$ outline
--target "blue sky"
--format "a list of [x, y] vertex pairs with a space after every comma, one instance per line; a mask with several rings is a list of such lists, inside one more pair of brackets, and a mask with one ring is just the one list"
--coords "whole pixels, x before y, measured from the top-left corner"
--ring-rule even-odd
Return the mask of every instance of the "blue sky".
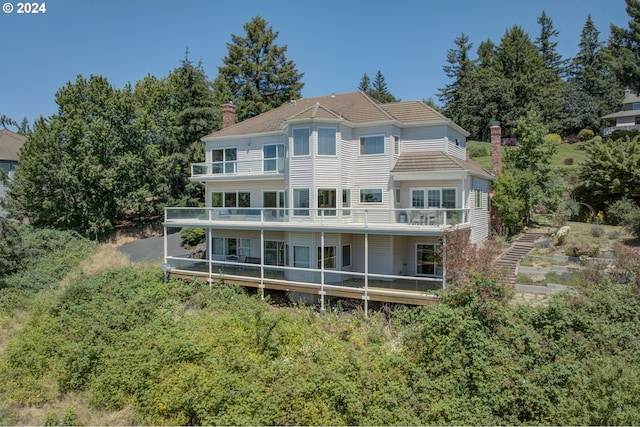
[[364, 72], [372, 76], [381, 69], [392, 95], [405, 100], [437, 98], [438, 89], [449, 83], [441, 68], [446, 64], [446, 52], [461, 33], [468, 34], [475, 48], [487, 38], [499, 43], [506, 30], [514, 25], [522, 26], [534, 40], [541, 30], [536, 21], [543, 10], [550, 16], [556, 29], [560, 31], [558, 51], [565, 57], [573, 57], [577, 51], [581, 29], [590, 14], [603, 41], [607, 40], [611, 23], [627, 28], [629, 19], [624, 0], [326, 0], [319, 1], [305, 0], [46, 0], [46, 12], [38, 14], [18, 14], [16, 0], [0, 0], [4, 4], [10, 2], [15, 10], [9, 14], [0, 12], [0, 39], [2, 43], [2, 59], [0, 63], [0, 112], [19, 122], [26, 116], [31, 123], [41, 115], [47, 117], [57, 112], [55, 92], [78, 75], [102, 74], [116, 87], [122, 88], [127, 82], [134, 83], [148, 74], [163, 77], [180, 64], [188, 47], [192, 61], [201, 61], [209, 78], [213, 80], [233, 34], [244, 35], [243, 24], [260, 14], [280, 34], [275, 43], [288, 46], [287, 55], [304, 75], [303, 97], [310, 97], [356, 90]]

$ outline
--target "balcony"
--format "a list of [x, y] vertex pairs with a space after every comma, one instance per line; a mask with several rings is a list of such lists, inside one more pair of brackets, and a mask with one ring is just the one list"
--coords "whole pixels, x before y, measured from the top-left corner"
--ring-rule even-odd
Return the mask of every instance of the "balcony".
[[401, 230], [443, 230], [451, 226], [470, 226], [469, 209], [377, 209], [373, 208], [363, 209], [329, 209], [291, 208], [287, 209], [269, 208], [165, 208], [165, 225], [170, 226], [226, 227], [257, 228], [268, 226], [273, 229], [302, 228], [329, 228], [351, 230], [357, 229]]
[[226, 161], [203, 163], [196, 163], [191, 165], [191, 180], [223, 179], [229, 177], [236, 179], [240, 177], [263, 177], [267, 176], [282, 177], [284, 173], [284, 158], [274, 158], [272, 159], [265, 159], [242, 161]]
[[640, 130], [640, 125], [636, 124], [637, 125], [633, 125], [629, 124], [631, 125], [621, 125], [610, 127], [606, 127], [603, 132], [603, 136], [605, 136], [605, 137], [610, 135], [615, 131], [622, 130], [620, 131]]

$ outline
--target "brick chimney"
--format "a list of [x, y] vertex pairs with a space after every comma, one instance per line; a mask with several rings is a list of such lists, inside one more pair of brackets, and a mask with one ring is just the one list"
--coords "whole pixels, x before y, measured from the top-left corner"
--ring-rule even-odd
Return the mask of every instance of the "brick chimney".
[[231, 102], [222, 105], [222, 127], [223, 129], [233, 125], [236, 123], [236, 109], [235, 105]]
[[490, 126], [491, 144], [491, 173], [496, 177], [500, 175], [501, 171], [501, 140], [502, 132], [501, 127], [499, 121], [493, 121]]

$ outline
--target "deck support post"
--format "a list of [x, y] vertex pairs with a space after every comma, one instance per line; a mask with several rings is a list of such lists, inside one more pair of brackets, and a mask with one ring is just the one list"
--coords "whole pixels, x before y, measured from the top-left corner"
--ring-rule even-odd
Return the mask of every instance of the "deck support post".
[[325, 312], [325, 294], [324, 289], [325, 275], [324, 277], [325, 269], [325, 255], [324, 251], [325, 241], [325, 234], [323, 230], [321, 233], [321, 288], [320, 292], [321, 300], [321, 309], [320, 307], [321, 312]]
[[260, 231], [260, 287], [261, 299], [265, 300], [264, 299], [264, 260], [264, 228], [261, 228]]
[[446, 234], [443, 234], [442, 251], [443, 251], [442, 258], [442, 263], [443, 277], [442, 284], [443, 290], [446, 289], [446, 245], [447, 247], [446, 238]]
[[365, 237], [365, 248], [364, 266], [365, 264], [364, 273], [365, 273], [364, 278], [365, 282], [364, 289], [364, 295], [363, 297], [364, 301], [364, 305], [365, 317], [368, 317], [368, 302], [369, 298], [368, 293], [368, 287], [369, 265], [369, 234], [365, 233], [364, 237]]
[[212, 259], [212, 250], [213, 252], [212, 243], [212, 237], [211, 228], [206, 228], [206, 238], [207, 240], [205, 246], [206, 256], [209, 276], [208, 279], [210, 290], [212, 289], [212, 276], [213, 272]]

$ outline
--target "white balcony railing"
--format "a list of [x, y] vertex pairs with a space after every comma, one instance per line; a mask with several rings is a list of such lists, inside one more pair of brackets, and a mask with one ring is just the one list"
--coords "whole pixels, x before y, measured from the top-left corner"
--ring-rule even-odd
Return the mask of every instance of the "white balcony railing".
[[469, 209], [379, 209], [373, 208], [365, 209], [357, 208], [342, 209], [294, 208], [286, 209], [270, 208], [179, 208], [165, 208], [165, 222], [174, 224], [200, 222], [204, 225], [218, 223], [237, 222], [254, 223], [258, 224], [271, 223], [293, 222], [312, 225], [357, 226], [367, 227], [372, 226], [403, 226], [412, 227], [419, 226], [437, 228], [441, 228], [469, 223]]
[[195, 178], [198, 177], [213, 177], [230, 176], [249, 175], [284, 174], [284, 158], [275, 158], [273, 159], [266, 159], [243, 161], [229, 161], [219, 162], [195, 163], [191, 165], [191, 176]]

